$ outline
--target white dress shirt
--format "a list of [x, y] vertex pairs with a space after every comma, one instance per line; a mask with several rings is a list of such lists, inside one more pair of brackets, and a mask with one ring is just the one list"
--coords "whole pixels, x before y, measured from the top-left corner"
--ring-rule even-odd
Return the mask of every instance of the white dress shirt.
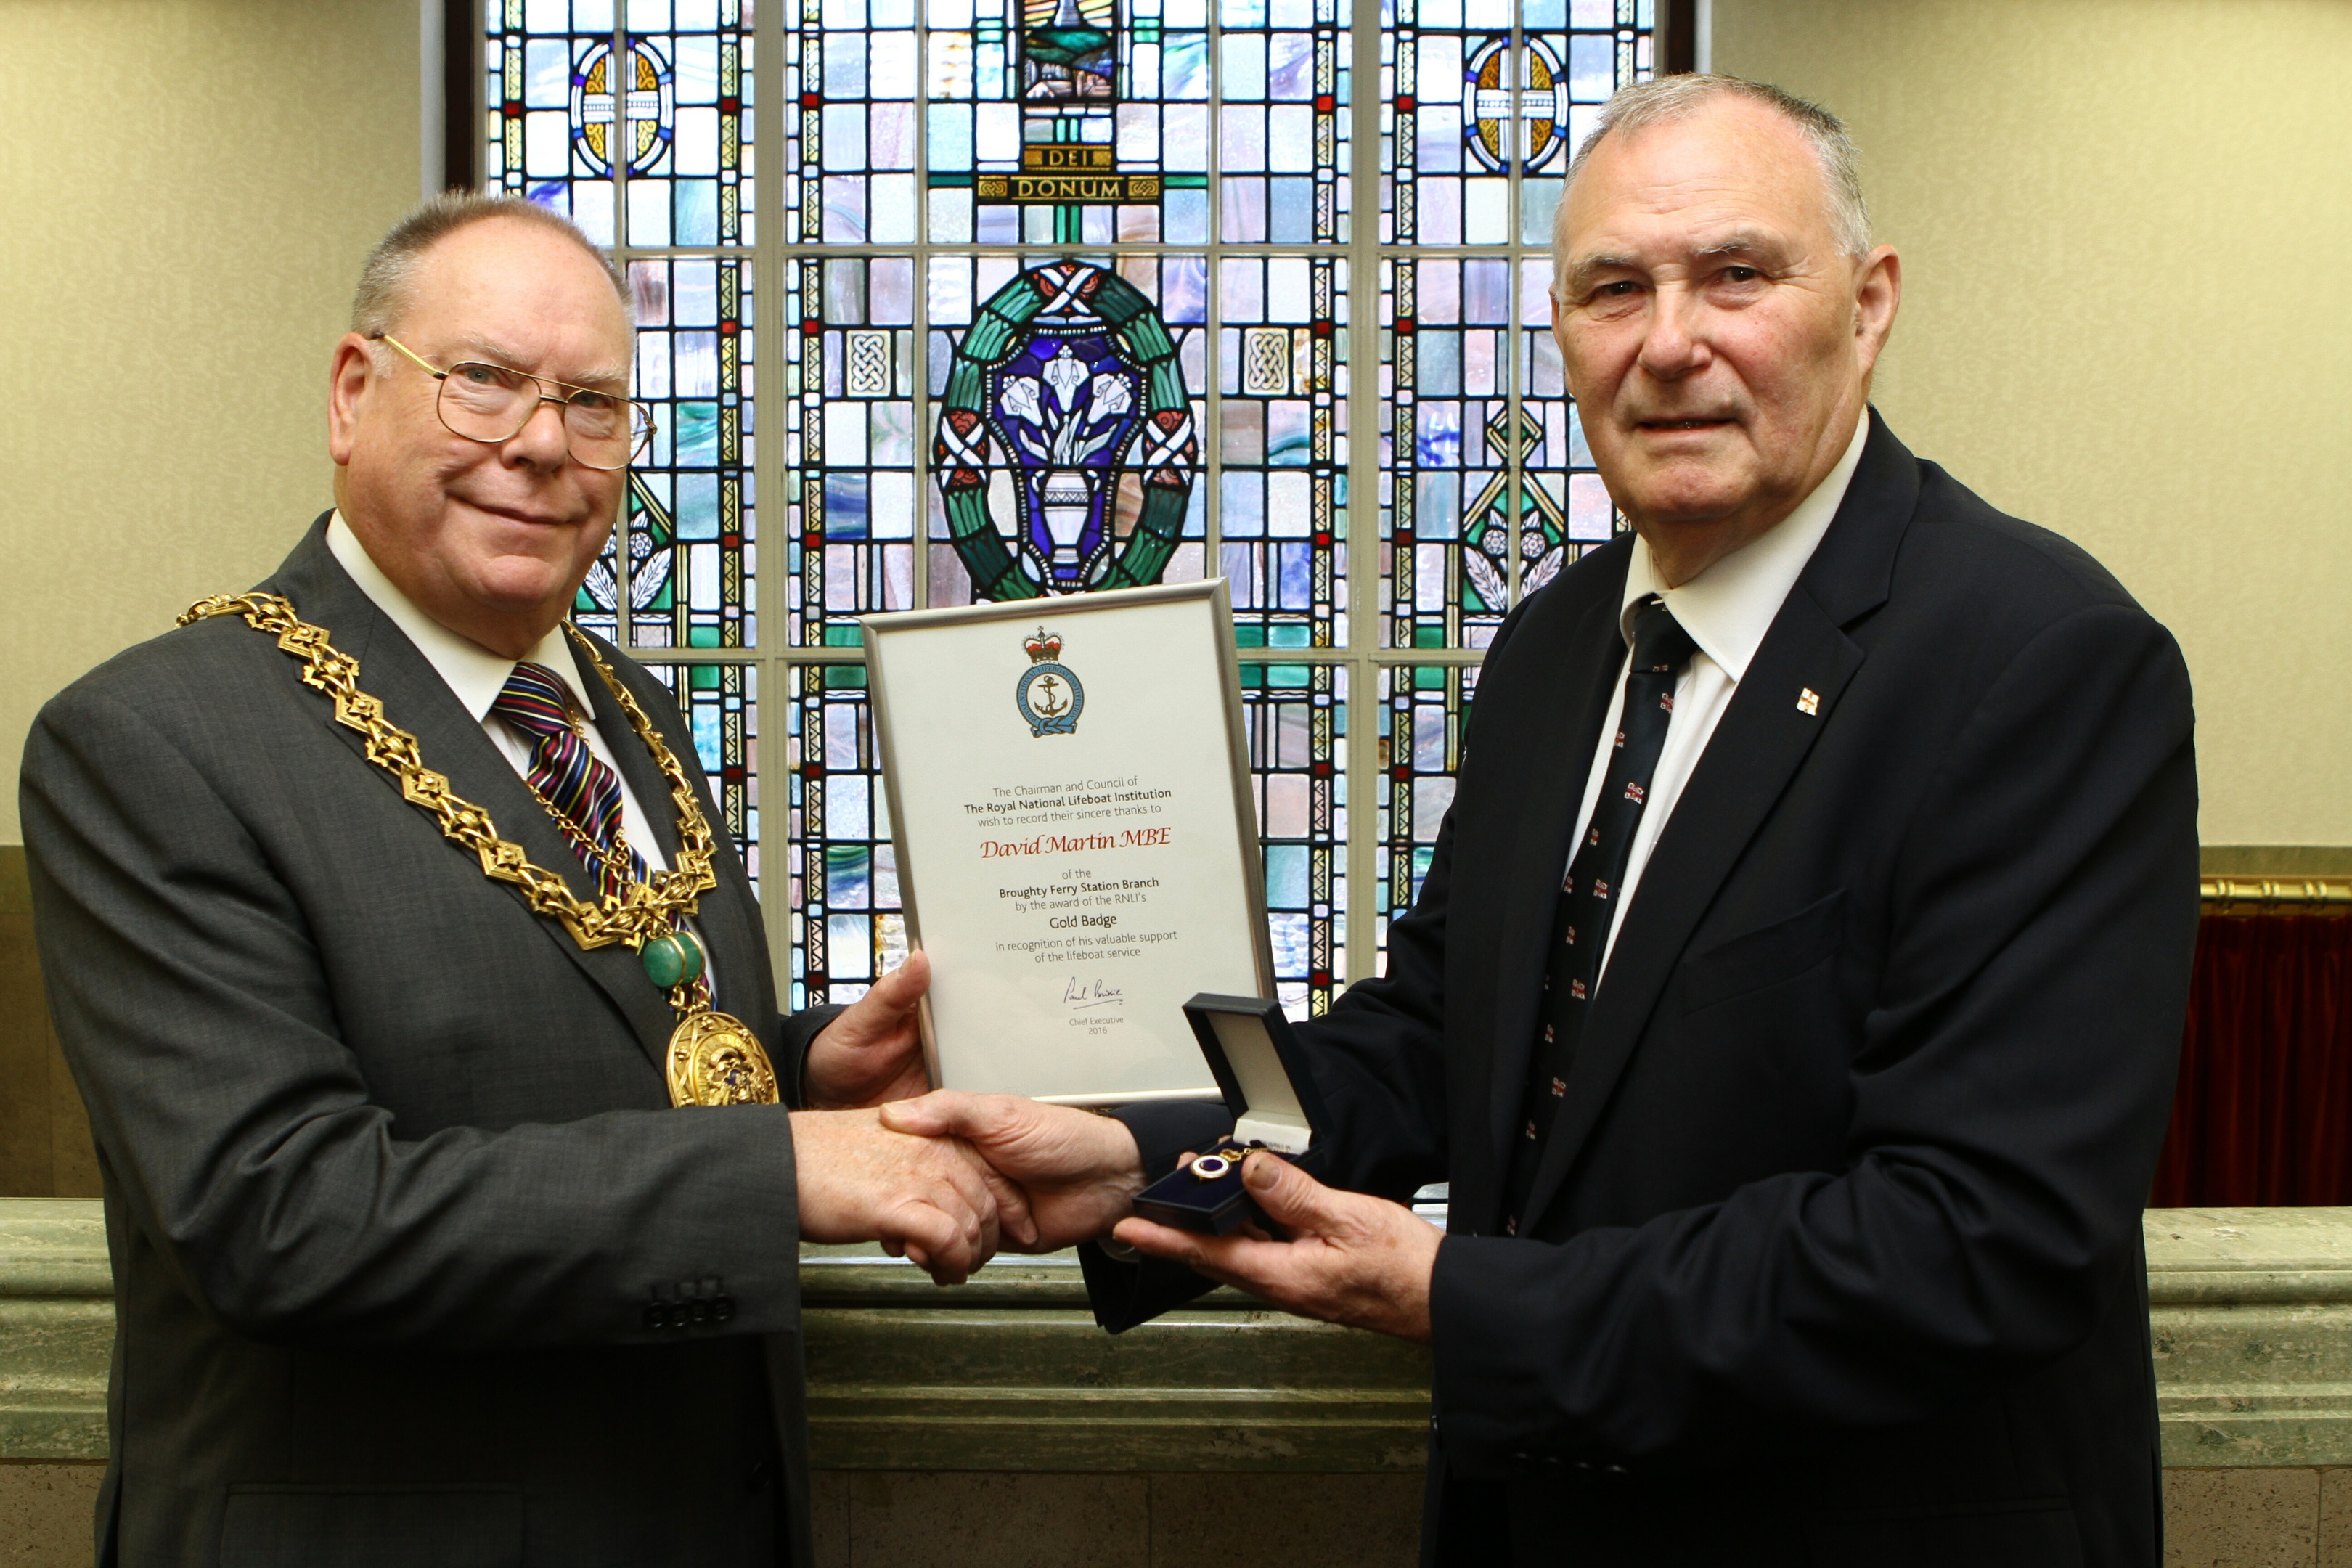
[[1619, 625], [1627, 647], [1584, 786], [1570, 846], [1581, 845], [1612, 762], [1639, 604], [1654, 595], [1660, 598], [1697, 647], [1676, 683], [1671, 719], [1632, 846], [1604, 946], [1603, 976], [1625, 911], [1635, 898], [1646, 861], [1765, 635], [1833, 518], [1846, 492], [1866, 441], [1866, 410], [1839, 462], [1788, 517], [1763, 535], [1714, 563], [1679, 587], [1662, 587], [1647, 541], [1634, 543], [1623, 590]]
[[[377, 565], [337, 511], [329, 522], [326, 542], [334, 557], [365, 595], [394, 623], [433, 668], [521, 778], [529, 779], [534, 742], [492, 709], [519, 661], [500, 656], [454, 632], [424, 613]], [[669, 868], [662, 844], [595, 722], [598, 706], [562, 626], [558, 625], [525, 655], [525, 660], [545, 668], [560, 679], [589, 722], [584, 735], [593, 755], [612, 770], [621, 790], [624, 835], [652, 871]]]

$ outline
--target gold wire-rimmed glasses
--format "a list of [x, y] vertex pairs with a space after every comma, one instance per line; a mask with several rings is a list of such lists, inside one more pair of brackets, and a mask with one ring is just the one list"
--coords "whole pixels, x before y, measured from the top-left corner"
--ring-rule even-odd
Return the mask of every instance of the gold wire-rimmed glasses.
[[586, 468], [607, 471], [624, 468], [643, 450], [656, 428], [649, 409], [641, 402], [487, 363], [467, 361], [440, 370], [387, 333], [376, 332], [370, 339], [383, 342], [432, 375], [437, 381], [436, 413], [446, 428], [462, 438], [499, 446], [520, 435], [542, 402], [559, 405], [571, 457]]

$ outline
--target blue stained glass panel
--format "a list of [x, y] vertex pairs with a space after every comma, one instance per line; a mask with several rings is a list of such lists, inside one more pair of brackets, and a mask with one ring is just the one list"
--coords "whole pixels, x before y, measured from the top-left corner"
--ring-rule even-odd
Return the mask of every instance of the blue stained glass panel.
[[[758, 742], [759, 669], [751, 664], [650, 664], [645, 667], [669, 689], [693, 737], [698, 759], [710, 782], [721, 819], [718, 825], [742, 858], [756, 892], [761, 884]], [[647, 803], [648, 809], [659, 809], [661, 803]]]
[[1294, 1017], [1322, 1014], [1348, 977], [1345, 931], [1347, 814], [1345, 786], [1338, 764], [1346, 740], [1348, 671], [1343, 666], [1247, 662], [1240, 667], [1246, 740], [1261, 837], [1267, 915], [1278, 996]]
[[855, 1000], [880, 975], [899, 964], [909, 951], [863, 666], [804, 664], [790, 667], [785, 762], [791, 865], [788, 895], [791, 1007]]
[[707, 257], [633, 260], [628, 272], [638, 324], [635, 389], [656, 418], [656, 436], [631, 472], [625, 531], [630, 642], [636, 647], [748, 647], [756, 642], [754, 442], [755, 338], [751, 263]]

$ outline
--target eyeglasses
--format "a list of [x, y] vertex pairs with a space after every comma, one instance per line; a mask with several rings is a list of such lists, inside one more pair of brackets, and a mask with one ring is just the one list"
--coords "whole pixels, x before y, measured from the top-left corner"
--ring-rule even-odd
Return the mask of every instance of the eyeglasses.
[[436, 412], [446, 429], [466, 439], [499, 446], [520, 435], [543, 402], [559, 405], [571, 458], [584, 467], [605, 471], [625, 468], [644, 448], [656, 429], [650, 411], [641, 402], [480, 362], [463, 362], [442, 371], [386, 333], [377, 332], [370, 340], [384, 342], [437, 380]]

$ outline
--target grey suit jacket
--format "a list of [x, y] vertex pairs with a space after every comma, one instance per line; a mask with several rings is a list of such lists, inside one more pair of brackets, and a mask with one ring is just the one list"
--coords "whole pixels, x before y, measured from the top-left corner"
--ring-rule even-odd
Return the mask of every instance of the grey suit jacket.
[[[584, 952], [411, 806], [273, 639], [234, 619], [213, 619], [137, 646], [83, 678], [44, 708], [28, 740], [20, 787], [43, 970], [61, 1042], [89, 1110], [102, 1170], [119, 1319], [109, 1408], [113, 1450], [96, 1524], [101, 1564], [719, 1564], [809, 1562], [793, 1151], [785, 1109], [670, 1110], [658, 1059], [674, 1016], [625, 947]], [[331, 559], [321, 518], [268, 583], [361, 663], [361, 684], [500, 832], [589, 894], [587, 879], [548, 816], [428, 663]], [[718, 884], [698, 912], [727, 1010], [763, 1029], [787, 1087], [825, 1012], [779, 1020], [757, 903], [723, 835]], [[677, 853], [664, 781], [609, 700], [598, 721], [669, 855]], [[709, 792], [672, 700], [642, 668], [607, 654], [706, 796]]]

